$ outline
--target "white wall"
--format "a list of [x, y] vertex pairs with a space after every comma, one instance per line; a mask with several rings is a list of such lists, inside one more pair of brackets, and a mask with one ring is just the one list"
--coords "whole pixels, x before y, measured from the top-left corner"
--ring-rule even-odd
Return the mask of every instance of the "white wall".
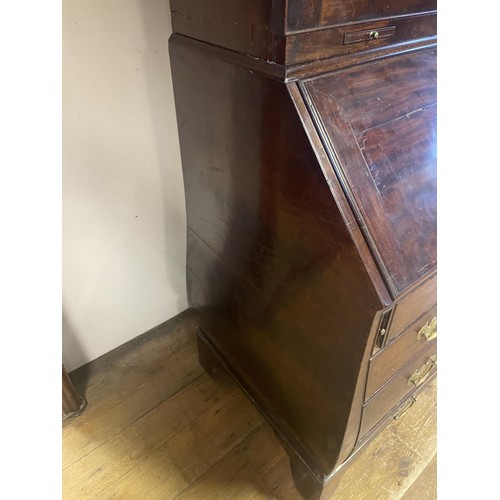
[[70, 371], [174, 316], [187, 307], [185, 287], [185, 210], [181, 166], [167, 45], [171, 30], [168, 0], [63, 0], [63, 362]]

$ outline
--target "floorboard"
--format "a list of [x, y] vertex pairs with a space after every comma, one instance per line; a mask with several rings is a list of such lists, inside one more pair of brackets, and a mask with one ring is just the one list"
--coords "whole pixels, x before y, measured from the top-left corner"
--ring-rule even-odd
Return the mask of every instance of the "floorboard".
[[[86, 394], [89, 406], [81, 416], [63, 421], [63, 499], [68, 500], [104, 499], [137, 500], [159, 499], [166, 500], [218, 500], [225, 499], [300, 500], [292, 482], [287, 456], [270, 427], [228, 375], [219, 372], [211, 379], [198, 364], [195, 338], [196, 317], [188, 311], [70, 374], [77, 388]], [[436, 498], [436, 382], [422, 392], [413, 408], [399, 420], [391, 423], [360, 455], [347, 470], [332, 500], [397, 500], [431, 500]]]

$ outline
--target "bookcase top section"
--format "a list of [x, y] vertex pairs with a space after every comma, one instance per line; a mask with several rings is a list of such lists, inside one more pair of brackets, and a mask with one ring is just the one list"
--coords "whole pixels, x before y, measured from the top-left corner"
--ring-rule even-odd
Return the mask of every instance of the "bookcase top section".
[[[222, 0], [170, 0], [173, 32], [272, 62], [287, 65], [299, 64], [307, 61], [358, 52], [363, 50], [436, 36], [436, 0]], [[323, 47], [319, 53], [317, 47]]]

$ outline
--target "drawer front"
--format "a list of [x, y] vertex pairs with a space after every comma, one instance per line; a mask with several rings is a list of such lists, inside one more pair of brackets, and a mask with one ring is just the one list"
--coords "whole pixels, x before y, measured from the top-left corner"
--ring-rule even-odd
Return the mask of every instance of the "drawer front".
[[343, 44], [346, 45], [355, 43], [364, 42], [385, 38], [395, 35], [396, 26], [384, 26], [377, 29], [373, 28], [363, 30], [359, 31], [352, 31], [344, 33]]
[[437, 346], [433, 341], [430, 346], [419, 356], [402, 370], [381, 390], [365, 404], [363, 411], [360, 436], [364, 436], [401, 401], [414, 390], [426, 382], [435, 373], [437, 364], [436, 359]]
[[365, 400], [369, 399], [399, 370], [420, 352], [428, 347], [430, 342], [435, 342], [437, 334], [437, 308], [435, 306], [416, 321], [384, 349], [376, 353], [370, 361], [369, 372], [366, 389]]
[[334, 25], [357, 22], [377, 18], [400, 16], [435, 11], [437, 7], [436, 0], [407, 0], [403, 3], [399, 0], [328, 0], [310, 0], [306, 2], [288, 1], [287, 8], [286, 31], [290, 33], [299, 30], [309, 30]]
[[287, 36], [283, 41], [285, 45], [285, 59], [287, 64], [299, 64], [309, 61], [350, 54], [360, 51], [380, 48], [390, 45], [410, 42], [427, 38], [434, 36], [436, 32], [436, 14], [427, 14], [421, 16], [379, 20], [319, 30], [307, 31]]
[[405, 328], [415, 322], [424, 312], [429, 310], [437, 301], [437, 275], [433, 276], [410, 294], [403, 299], [396, 305], [392, 320], [388, 334], [388, 341], [400, 334]]

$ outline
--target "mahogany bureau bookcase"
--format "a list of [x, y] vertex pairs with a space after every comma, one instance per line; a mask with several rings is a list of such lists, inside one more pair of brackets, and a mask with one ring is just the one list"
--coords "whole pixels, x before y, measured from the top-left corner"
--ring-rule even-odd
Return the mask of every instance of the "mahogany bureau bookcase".
[[187, 204], [187, 280], [190, 305], [199, 312], [200, 362], [209, 370], [221, 362], [267, 419], [287, 450], [296, 487], [305, 498], [318, 499], [331, 495], [348, 463], [388, 422], [411, 408], [417, 394], [436, 372], [436, 0], [170, 0], [173, 31], [169, 44]]

